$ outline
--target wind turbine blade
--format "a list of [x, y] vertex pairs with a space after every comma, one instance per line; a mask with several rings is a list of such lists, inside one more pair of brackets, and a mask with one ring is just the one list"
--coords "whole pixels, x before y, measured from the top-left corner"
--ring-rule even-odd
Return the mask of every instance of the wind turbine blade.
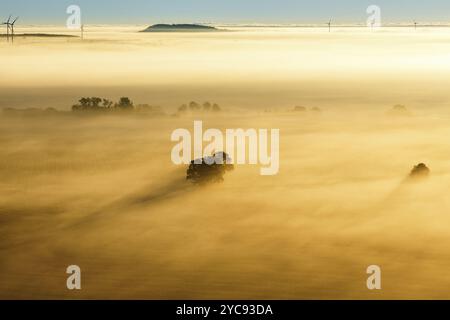
[[15, 23], [19, 18], [20, 17], [16, 17], [16, 19], [12, 22], [13, 26]]
[[10, 15], [7, 21], [8, 25], [11, 19], [12, 15]]

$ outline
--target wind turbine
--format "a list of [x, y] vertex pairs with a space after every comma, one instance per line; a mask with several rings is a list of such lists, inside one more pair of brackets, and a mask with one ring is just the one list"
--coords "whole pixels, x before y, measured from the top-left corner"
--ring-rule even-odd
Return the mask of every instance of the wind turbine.
[[9, 37], [10, 25], [11, 15], [10, 15], [7, 21], [3, 23], [2, 24], [2, 25], [6, 25], [7, 29], [7, 41], [9, 41]]
[[331, 24], [332, 20], [330, 19], [328, 23], [326, 24], [328, 24], [329, 32], [331, 32]]
[[16, 22], [19, 18], [20, 17], [16, 17], [16, 19], [11, 23], [10, 24], [11, 31], [12, 37], [12, 41], [14, 41], [14, 27]]

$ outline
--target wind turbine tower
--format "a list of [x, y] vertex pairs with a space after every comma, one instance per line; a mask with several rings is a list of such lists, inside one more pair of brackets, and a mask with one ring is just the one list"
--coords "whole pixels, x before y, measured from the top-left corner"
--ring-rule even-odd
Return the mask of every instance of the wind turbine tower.
[[11, 15], [10, 15], [7, 21], [3, 23], [2, 24], [2, 25], [6, 25], [7, 31], [7, 41], [9, 41], [10, 30], [11, 26], [10, 19], [11, 21]]
[[19, 18], [20, 17], [16, 17], [16, 19], [11, 23], [10, 24], [12, 39], [13, 42], [14, 40], [14, 27], [16, 22]]

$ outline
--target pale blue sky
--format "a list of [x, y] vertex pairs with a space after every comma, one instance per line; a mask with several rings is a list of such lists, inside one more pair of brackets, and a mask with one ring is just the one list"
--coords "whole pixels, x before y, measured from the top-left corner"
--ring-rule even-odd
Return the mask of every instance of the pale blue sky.
[[368, 5], [375, 4], [381, 7], [383, 22], [408, 22], [412, 20], [450, 22], [450, 0], [430, 0], [426, 1], [412, 0], [307, 0], [125, 0], [7, 0], [0, 0], [0, 19], [5, 19], [9, 14], [20, 15], [22, 24], [64, 24], [67, 16], [65, 12], [68, 5], [77, 4], [82, 8], [84, 24], [94, 23], [147, 24], [163, 22], [183, 22], [240, 23], [244, 22], [267, 23], [322, 23], [331, 17], [338, 22], [346, 23], [351, 22], [365, 22], [367, 17], [365, 10]]

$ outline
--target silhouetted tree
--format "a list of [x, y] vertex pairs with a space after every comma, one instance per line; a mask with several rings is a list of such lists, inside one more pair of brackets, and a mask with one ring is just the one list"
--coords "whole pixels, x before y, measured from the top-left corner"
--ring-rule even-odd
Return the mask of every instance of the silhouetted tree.
[[92, 97], [90, 100], [90, 105], [93, 109], [97, 109], [100, 108], [100, 104], [102, 101], [102, 99], [98, 97]]
[[184, 104], [178, 108], [178, 112], [186, 112], [188, 110], [188, 106], [185, 104]]
[[406, 106], [398, 104], [393, 106], [393, 110], [401, 111], [405, 111], [407, 110]]
[[212, 107], [211, 103], [209, 102], [205, 102], [203, 105], [203, 106], [204, 111], [210, 111]]
[[430, 169], [424, 163], [420, 163], [413, 168], [410, 174], [410, 178], [423, 178], [428, 177], [430, 173]]
[[137, 105], [135, 108], [136, 111], [139, 112], [154, 116], [160, 116], [165, 115], [164, 109], [158, 106], [154, 106], [147, 104], [139, 104], [141, 105]]
[[81, 105], [82, 109], [88, 108], [90, 103], [90, 99], [88, 98], [84, 98], [84, 97], [79, 100], [79, 101]]
[[134, 106], [131, 100], [127, 97], [122, 97], [116, 105], [116, 108], [123, 110], [130, 110], [134, 109]]
[[196, 102], [192, 101], [191, 103], [190, 101], [189, 108], [192, 111], [196, 111], [201, 109], [200, 105]]
[[79, 100], [79, 104], [75, 105], [72, 106], [72, 110], [75, 111], [85, 110], [88, 109], [89, 105], [89, 99], [84, 97]]
[[189, 180], [196, 184], [203, 184], [211, 182], [221, 182], [225, 179], [223, 177], [226, 172], [234, 169], [231, 158], [224, 152], [217, 152], [213, 156], [200, 159], [199, 163], [197, 165], [196, 161], [192, 161], [187, 171], [187, 180]]
[[388, 115], [395, 116], [403, 116], [403, 117], [412, 115], [410, 111], [408, 110], [406, 106], [399, 104], [395, 105], [394, 105], [390, 111], [389, 110]]
[[184, 104], [179, 107], [177, 111], [178, 115], [184, 113], [188, 111], [193, 112], [220, 112], [221, 110], [220, 106], [216, 103], [212, 104], [211, 102], [205, 102], [201, 105], [194, 101], [191, 101], [188, 105]]
[[306, 110], [306, 107], [302, 106], [296, 106], [294, 109], [295, 112], [306, 112], [307, 108]]
[[111, 101], [107, 99], [103, 99], [103, 107], [108, 109], [112, 108], [112, 107], [114, 103]]

